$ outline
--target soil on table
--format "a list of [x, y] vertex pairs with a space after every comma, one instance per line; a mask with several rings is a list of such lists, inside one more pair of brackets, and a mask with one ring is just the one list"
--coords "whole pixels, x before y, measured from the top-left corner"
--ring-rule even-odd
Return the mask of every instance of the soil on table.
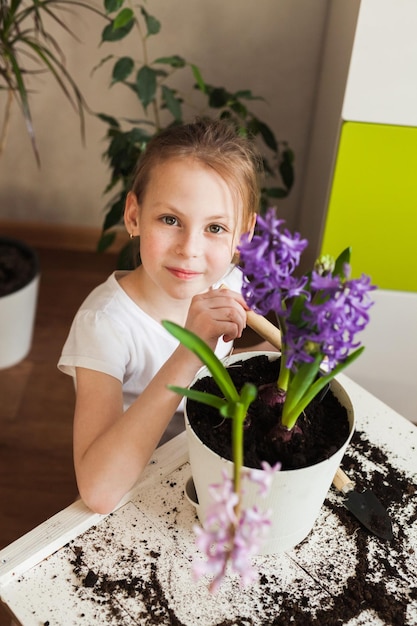
[[[250, 405], [244, 431], [244, 465], [248, 467], [260, 468], [263, 460], [272, 465], [279, 461], [283, 470], [296, 469], [312, 465], [330, 457], [343, 445], [349, 435], [349, 425], [346, 411], [330, 390], [321, 397], [314, 399], [300, 417], [289, 439], [286, 429], [278, 429], [283, 406], [279, 404], [264, 404], [262, 388], [255, 401]], [[190, 424], [197, 435], [207, 446], [222, 457], [232, 460], [231, 447], [231, 420], [222, 418], [217, 410], [207, 405], [187, 400], [187, 413]], [[264, 387], [269, 399], [270, 390], [275, 390], [278, 376], [279, 360], [271, 361], [264, 354], [234, 363], [228, 370], [238, 390], [247, 382], [253, 382], [259, 388]], [[221, 395], [218, 387], [211, 376], [200, 378], [193, 387], [200, 391]]]
[[[406, 614], [409, 604], [417, 599], [417, 579], [412, 565], [415, 561], [415, 545], [411, 544], [407, 529], [417, 522], [416, 486], [406, 474], [396, 468], [385, 451], [371, 443], [363, 432], [355, 431], [342, 467], [353, 476], [358, 490], [371, 489], [389, 511], [394, 525], [394, 538], [388, 543], [376, 538], [360, 524], [344, 505], [342, 498], [331, 490], [324, 504], [324, 515], [335, 514], [341, 523], [338, 532], [342, 556], [345, 542], [350, 544], [356, 561], [343, 585], [337, 580], [345, 578], [336, 563], [323, 564], [324, 575], [335, 569], [333, 587], [329, 580], [329, 600], [321, 607], [310, 607], [309, 591], [303, 588], [303, 578], [289, 586], [261, 568], [259, 584], [262, 590], [257, 592], [259, 615], [255, 612], [252, 619], [231, 614], [230, 619], [213, 621], [211, 626], [332, 626], [352, 623], [363, 626], [369, 623], [371, 615], [361, 616], [363, 609], [370, 611], [376, 623], [386, 626], [415, 626], [416, 620]], [[83, 543], [90, 536], [90, 543], [101, 545], [103, 538], [95, 539], [94, 532], [100, 532], [100, 525], [95, 531], [94, 527], [73, 542], [74, 557], [72, 564], [77, 583], [73, 589], [81, 603], [85, 589], [94, 592], [93, 601], [102, 615], [101, 624], [123, 624], [119, 595], [125, 598], [136, 598], [147, 607], [139, 623], [149, 626], [196, 626], [178, 618], [171, 604], [169, 591], [161, 584], [159, 570], [160, 554], [149, 546], [150, 573], [129, 545], [118, 547], [117, 560], [123, 565], [124, 575], [116, 568], [107, 574], [100, 571], [100, 564], [93, 570], [85, 557]], [[289, 554], [297, 562], [299, 554], [310, 541], [309, 536]], [[138, 542], [146, 544], [147, 540], [138, 530]], [[311, 553], [312, 565], [316, 559], [316, 544]], [[317, 575], [317, 582], [327, 583], [323, 576]], [[80, 619], [79, 624], [86, 624], [86, 619]]]
[[[356, 431], [343, 461], [343, 468], [353, 476], [357, 490], [371, 489], [389, 512], [393, 522], [394, 536], [390, 544], [378, 539], [362, 526], [346, 508], [341, 496], [330, 490], [324, 505], [325, 516], [333, 514], [339, 519], [340, 549], [343, 558], [343, 543], [348, 543], [356, 556], [354, 565], [347, 565], [349, 575], [343, 583], [344, 571], [338, 571], [337, 563], [321, 564], [334, 582], [328, 581], [329, 596], [322, 606], [311, 607], [308, 592], [303, 587], [303, 579], [295, 580], [291, 586], [279, 582], [269, 570], [263, 571], [261, 565], [257, 598], [259, 613], [250, 618], [233, 616], [223, 621], [213, 620], [212, 626], [318, 626], [354, 623], [365, 625], [370, 615], [385, 626], [402, 626], [416, 624], [408, 614], [408, 605], [417, 600], [417, 579], [412, 565], [415, 561], [415, 547], [410, 541], [408, 531], [417, 521], [416, 484], [405, 474], [396, 468], [390, 454], [370, 442], [363, 432]], [[150, 574], [145, 572], [133, 549], [118, 557], [131, 574], [122, 576], [116, 571], [113, 576], [100, 573], [100, 566], [93, 570], [84, 560], [82, 542], [79, 537], [74, 548], [76, 557], [73, 563], [78, 582], [75, 593], [82, 595], [84, 589], [94, 589], [96, 603], [104, 613], [102, 623], [116, 623], [121, 608], [115, 596], [116, 592], [127, 598], [137, 597], [147, 608], [140, 623], [182, 626], [190, 626], [177, 617], [170, 603], [169, 594], [160, 581], [158, 571], [160, 557], [154, 549], [149, 553], [152, 559]], [[326, 445], [323, 430], [331, 430], [344, 440], [347, 433], [346, 411], [339, 412], [340, 406], [330, 392], [319, 404], [322, 408], [312, 420], [308, 410], [301, 423], [305, 437], [299, 433], [292, 444], [300, 462], [312, 458], [313, 453], [304, 440], [315, 437], [314, 448], [320, 448], [320, 456], [331, 454], [331, 446]], [[226, 447], [217, 445], [227, 440], [225, 429], [231, 420], [220, 421], [217, 411], [206, 411], [206, 407], [198, 403], [196, 412], [201, 419], [192, 417], [196, 423], [211, 420], [216, 446], [224, 455]], [[272, 368], [261, 358], [254, 361], [255, 373], [267, 371], [265, 380], [272, 376], [275, 381], [277, 362]], [[251, 463], [256, 464], [269, 454], [282, 461], [279, 450], [268, 451], [265, 446], [256, 452]], [[290, 553], [296, 563], [310, 541], [309, 536]], [[233, 377], [237, 382], [241, 374], [240, 368], [234, 368]], [[332, 423], [326, 424], [324, 414], [332, 412]], [[310, 556], [314, 567], [316, 548], [313, 544]], [[323, 582], [322, 575], [317, 573], [317, 583]], [[207, 388], [215, 394], [214, 384]], [[313, 427], [313, 421], [318, 422], [316, 431]], [[257, 420], [252, 419], [248, 431]], [[250, 445], [248, 455], [254, 452]]]

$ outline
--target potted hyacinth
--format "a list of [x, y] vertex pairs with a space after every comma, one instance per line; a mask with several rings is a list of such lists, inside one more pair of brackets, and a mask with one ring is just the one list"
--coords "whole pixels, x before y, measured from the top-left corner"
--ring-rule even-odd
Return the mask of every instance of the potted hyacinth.
[[[346, 249], [335, 261], [322, 256], [310, 273], [296, 278], [295, 272], [307, 243], [299, 234], [291, 235], [272, 208], [262, 217], [258, 216], [254, 237], [243, 236], [239, 247], [243, 284], [242, 293], [249, 307], [262, 315], [275, 311], [281, 333], [281, 352], [261, 355], [255, 353], [239, 354], [220, 362], [209, 347], [195, 335], [171, 322], [163, 322], [165, 328], [199, 357], [205, 366], [189, 389], [169, 387], [186, 398], [186, 426], [189, 437], [191, 470], [198, 499], [197, 510], [202, 526], [196, 528], [197, 545], [205, 558], [195, 563], [195, 575], [212, 575], [211, 589], [215, 590], [226, 573], [228, 564], [240, 575], [244, 584], [250, 583], [256, 575], [252, 561], [257, 554], [275, 552], [291, 549], [307, 536], [314, 524], [338, 466], [353, 433], [354, 421], [352, 406], [346, 392], [334, 378], [363, 352], [355, 337], [369, 322], [370, 292], [375, 288], [368, 277], [350, 278], [350, 250]], [[250, 440], [261, 421], [260, 412], [268, 413], [267, 428], [261, 437], [262, 446], [256, 462], [249, 458]], [[190, 416], [190, 412], [201, 413], [206, 405], [210, 411], [199, 419], [215, 434], [210, 443], [205, 443]], [[258, 381], [257, 376], [265, 367], [265, 361], [273, 366], [267, 380]], [[249, 375], [243, 374], [245, 363], [258, 358]], [[230, 436], [230, 454], [226, 455], [221, 447], [226, 436]], [[205, 461], [218, 463], [218, 469], [205, 467]], [[330, 444], [323, 448], [324, 435], [329, 435]], [[320, 422], [319, 435], [313, 430]], [[265, 496], [265, 505], [261, 504], [260, 496]], [[310, 446], [304, 451], [304, 442]]]

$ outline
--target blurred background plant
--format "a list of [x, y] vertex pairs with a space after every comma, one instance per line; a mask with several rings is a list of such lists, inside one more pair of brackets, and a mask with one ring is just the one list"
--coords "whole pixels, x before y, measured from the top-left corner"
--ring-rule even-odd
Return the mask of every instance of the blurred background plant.
[[32, 117], [30, 101], [35, 93], [33, 86], [35, 80], [47, 73], [53, 77], [79, 116], [82, 138], [84, 138], [84, 115], [88, 108], [74, 79], [66, 67], [64, 53], [58, 41], [51, 33], [51, 23], [53, 22], [77, 40], [76, 36], [65, 23], [64, 12], [72, 11], [76, 8], [82, 8], [99, 14], [103, 14], [92, 3], [78, 0], [0, 0], [0, 90], [6, 92], [5, 106], [0, 127], [0, 157], [4, 152], [9, 136], [10, 123], [13, 105], [17, 103], [23, 116], [36, 160], [39, 166], [40, 160]]
[[[293, 153], [286, 141], [277, 139], [271, 128], [249, 109], [250, 103], [264, 100], [247, 89], [232, 92], [225, 88], [206, 83], [199, 68], [176, 54], [150, 59], [148, 39], [161, 33], [161, 22], [146, 10], [145, 5], [134, 5], [124, 0], [103, 0], [108, 22], [101, 34], [101, 44], [121, 41], [130, 35], [137, 37], [141, 51], [141, 60], [115, 54], [106, 55], [93, 71], [111, 63], [111, 86], [120, 85], [134, 93], [139, 102], [142, 117], [135, 119], [111, 116], [105, 113], [97, 113], [98, 117], [107, 124], [106, 140], [107, 146], [103, 156], [110, 169], [110, 179], [104, 194], [112, 194], [106, 208], [102, 233], [97, 249], [104, 251], [114, 242], [118, 230], [123, 221], [124, 202], [138, 158], [151, 138], [163, 128], [192, 120], [196, 115], [231, 119], [240, 132], [255, 138], [261, 153], [266, 177], [262, 192], [261, 205], [263, 210], [278, 200], [288, 195], [294, 182]], [[189, 93], [176, 88], [172, 79], [175, 73], [182, 70], [189, 72], [190, 84]], [[122, 251], [119, 260], [119, 267], [132, 267], [132, 243], [128, 242]], [[201, 98], [198, 107], [193, 104], [191, 94], [197, 92]]]

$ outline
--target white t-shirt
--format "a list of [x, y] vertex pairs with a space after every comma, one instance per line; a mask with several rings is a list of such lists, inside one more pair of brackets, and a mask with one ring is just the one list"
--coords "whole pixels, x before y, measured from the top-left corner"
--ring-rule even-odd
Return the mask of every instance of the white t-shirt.
[[[162, 325], [147, 314], [130, 298], [120, 285], [118, 278], [123, 273], [114, 271], [105, 282], [94, 289], [82, 304], [75, 317], [58, 363], [59, 370], [75, 378], [75, 367], [81, 367], [95, 370], [111, 375], [123, 383], [124, 411], [128, 408], [174, 351], [178, 345], [178, 341], [164, 329]], [[232, 290], [240, 292], [242, 281], [240, 269], [232, 268], [215, 287], [225, 284]], [[221, 337], [218, 342], [215, 353], [220, 359], [228, 355], [232, 346], [231, 342], [225, 343]], [[169, 310], [165, 318], [169, 320]]]

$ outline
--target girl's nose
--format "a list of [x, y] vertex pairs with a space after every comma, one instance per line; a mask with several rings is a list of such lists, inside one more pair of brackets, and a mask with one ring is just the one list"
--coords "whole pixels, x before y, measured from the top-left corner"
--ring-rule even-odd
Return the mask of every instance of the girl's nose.
[[200, 253], [201, 255], [202, 243], [197, 233], [183, 233], [177, 243], [176, 250], [177, 254], [189, 258], [199, 256]]

